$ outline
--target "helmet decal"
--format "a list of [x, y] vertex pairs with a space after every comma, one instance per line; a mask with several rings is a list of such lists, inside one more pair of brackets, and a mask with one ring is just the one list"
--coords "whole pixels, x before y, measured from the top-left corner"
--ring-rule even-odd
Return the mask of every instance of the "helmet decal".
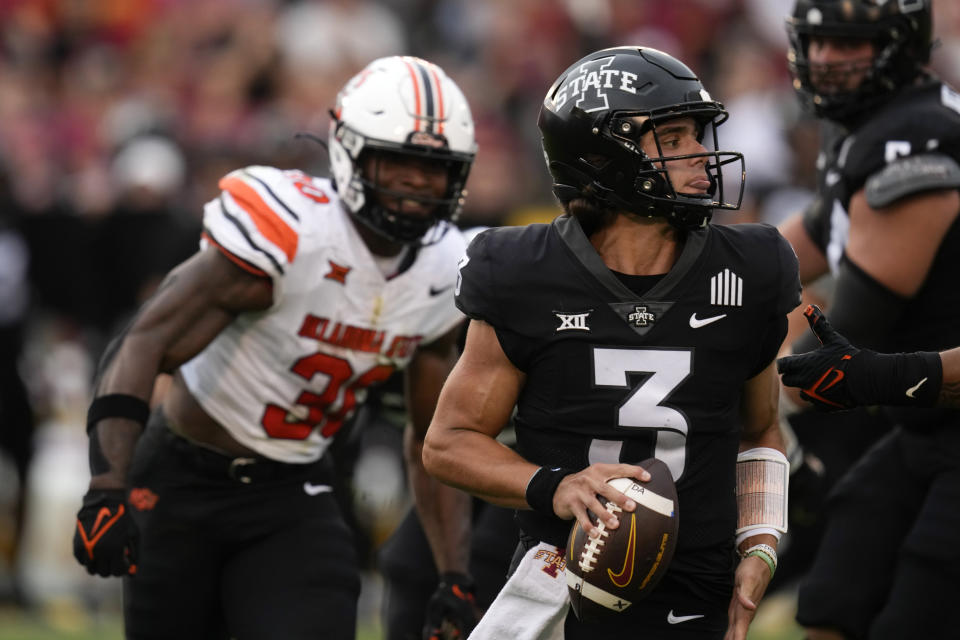
[[[414, 131], [428, 128], [435, 133], [441, 134], [444, 121], [442, 85], [438, 78], [435, 65], [417, 58], [407, 56], [402, 59], [408, 69], [413, 87], [415, 103], [414, 120]], [[427, 127], [423, 127], [425, 119]]]
[[[552, 98], [555, 110], [561, 108], [568, 99], [576, 98], [576, 106], [589, 113], [610, 108], [606, 91], [614, 88], [613, 76], [620, 76], [620, 71], [616, 69], [608, 69], [613, 63], [613, 57], [605, 59], [589, 61], [579, 66], [578, 70], [579, 74], [571, 78], [569, 82], [563, 84]], [[619, 90], [625, 90], [636, 94], [636, 89], [630, 85], [631, 75], [635, 80], [635, 75], [627, 72], [622, 84], [619, 77], [616, 82], [619, 86]]]

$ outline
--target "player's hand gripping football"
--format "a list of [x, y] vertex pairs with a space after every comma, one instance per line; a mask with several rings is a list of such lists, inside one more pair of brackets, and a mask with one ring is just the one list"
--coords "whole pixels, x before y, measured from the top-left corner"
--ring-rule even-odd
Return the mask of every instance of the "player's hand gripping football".
[[465, 640], [470, 634], [480, 618], [475, 602], [475, 587], [472, 578], [460, 572], [446, 572], [441, 575], [439, 585], [428, 602], [423, 636], [423, 640]]
[[599, 529], [589, 517], [588, 512], [603, 520], [606, 527], [612, 529], [619, 527], [619, 519], [600, 502], [600, 496], [615, 504], [625, 511], [630, 512], [635, 511], [636, 503], [607, 482], [616, 478], [634, 478], [642, 482], [650, 481], [650, 473], [638, 465], [595, 463], [579, 472], [567, 476], [560, 482], [553, 499], [554, 512], [559, 518], [567, 520], [576, 518], [585, 532], [592, 537], [599, 536]]
[[863, 403], [851, 386], [851, 376], [856, 377], [851, 369], [862, 365], [858, 356], [868, 353], [853, 346], [846, 338], [836, 331], [816, 305], [810, 305], [803, 311], [812, 330], [822, 344], [820, 348], [807, 353], [778, 358], [777, 367], [784, 385], [801, 388], [800, 396], [814, 405], [819, 410], [834, 411], [852, 408]]
[[82, 505], [77, 515], [77, 521], [74, 537], [74, 557], [87, 569], [88, 573], [103, 576], [120, 576], [134, 574], [136, 569], [136, 529], [125, 501], [125, 491], [121, 489], [98, 490], [90, 489], [84, 497]]

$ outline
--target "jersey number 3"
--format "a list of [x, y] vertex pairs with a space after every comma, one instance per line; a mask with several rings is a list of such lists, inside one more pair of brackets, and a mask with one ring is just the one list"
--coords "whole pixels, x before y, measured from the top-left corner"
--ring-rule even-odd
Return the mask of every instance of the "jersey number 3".
[[654, 456], [667, 464], [675, 480], [679, 479], [685, 466], [686, 442], [688, 423], [684, 414], [676, 409], [661, 404], [691, 373], [693, 352], [686, 350], [594, 348], [594, 383], [601, 387], [630, 388], [629, 373], [649, 374], [627, 397], [617, 409], [617, 425], [624, 427], [657, 430]]

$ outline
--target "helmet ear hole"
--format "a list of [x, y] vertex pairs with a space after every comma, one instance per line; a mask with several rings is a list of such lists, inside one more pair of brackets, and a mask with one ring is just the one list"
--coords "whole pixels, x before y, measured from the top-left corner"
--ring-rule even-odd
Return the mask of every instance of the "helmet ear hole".
[[610, 164], [610, 159], [604, 155], [596, 154], [591, 154], [587, 153], [580, 159], [590, 167], [598, 171], [605, 169]]

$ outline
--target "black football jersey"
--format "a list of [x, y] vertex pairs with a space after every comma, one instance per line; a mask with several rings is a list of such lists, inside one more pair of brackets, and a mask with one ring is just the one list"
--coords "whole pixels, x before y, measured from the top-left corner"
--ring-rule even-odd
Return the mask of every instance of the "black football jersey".
[[[818, 195], [805, 212], [804, 222], [807, 232], [828, 259], [831, 270], [835, 272], [848, 240], [850, 199], [866, 185], [868, 179], [899, 158], [932, 152], [949, 156], [960, 163], [960, 94], [947, 85], [939, 82], [928, 83], [904, 90], [849, 132], [833, 124], [826, 129], [818, 162]], [[956, 280], [960, 270], [960, 217], [947, 232], [924, 285], [910, 303], [909, 309], [883, 343], [870, 346], [886, 352], [945, 349], [960, 344], [960, 290]]]
[[[527, 375], [515, 418], [518, 452], [537, 465], [581, 469], [596, 462], [636, 462], [655, 456], [668, 464], [677, 483], [680, 509], [678, 548], [671, 570], [728, 580], [733, 535], [736, 527], [735, 466], [740, 437], [740, 402], [743, 383], [764, 369], [773, 359], [786, 331], [785, 315], [800, 303], [797, 256], [776, 229], [767, 225], [708, 226], [688, 233], [678, 261], [660, 281], [642, 296], [631, 291], [605, 265], [574, 218], [562, 215], [552, 223], [490, 229], [475, 238], [460, 265], [456, 304], [468, 316], [492, 324], [507, 358]], [[524, 533], [563, 547], [572, 522], [523, 510], [517, 514]]]
[[[810, 236], [827, 257], [831, 270], [835, 271], [848, 241], [850, 198], [863, 188], [867, 180], [899, 157], [921, 154], [930, 151], [947, 155], [960, 163], [960, 93], [940, 82], [929, 82], [905, 90], [850, 131], [835, 127], [824, 138], [818, 165], [818, 196], [805, 213], [804, 224]], [[866, 345], [883, 352], [937, 351], [960, 345], [960, 288], [957, 284], [957, 276], [960, 272], [960, 216], [944, 236], [924, 283], [886, 335], [876, 344]], [[907, 425], [912, 429], [924, 431], [956, 428], [957, 410], [940, 408], [923, 409], [888, 407], [883, 410], [893, 422]], [[857, 342], [857, 335], [849, 334], [850, 339]]]

